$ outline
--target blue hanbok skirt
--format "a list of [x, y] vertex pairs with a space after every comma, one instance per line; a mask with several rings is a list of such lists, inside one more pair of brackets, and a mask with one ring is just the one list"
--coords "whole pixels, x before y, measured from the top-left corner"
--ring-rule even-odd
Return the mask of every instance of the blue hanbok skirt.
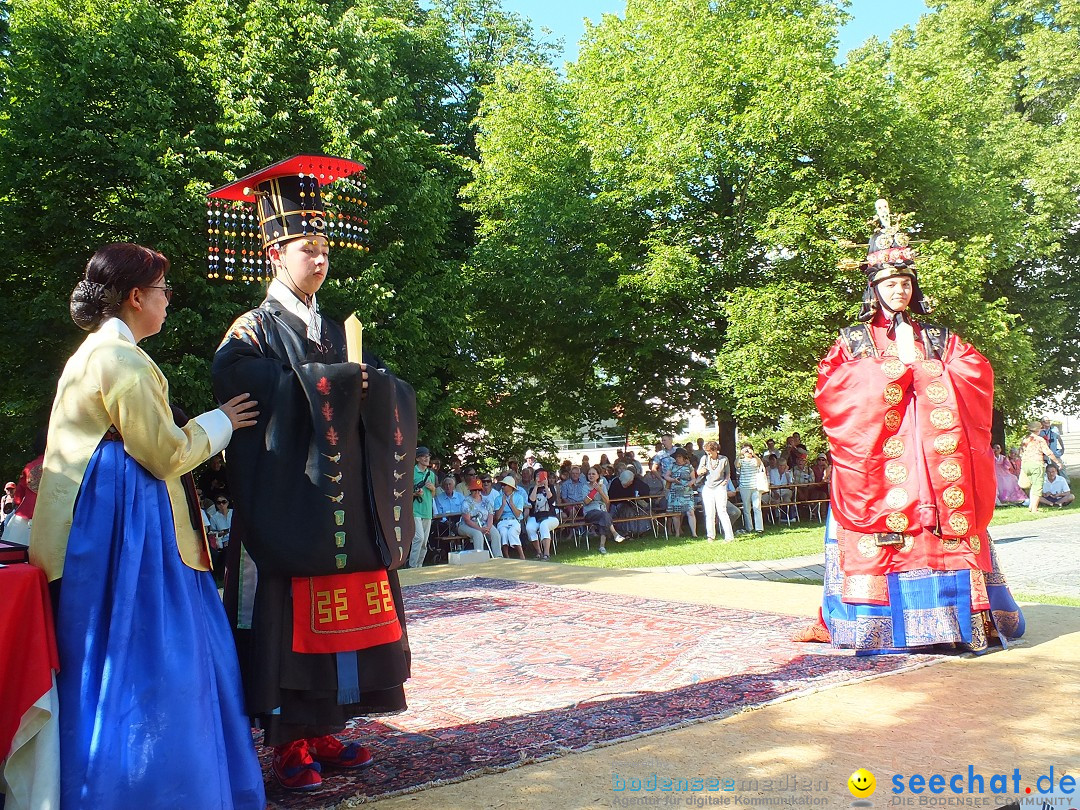
[[[933, 652], [942, 647], [957, 648], [983, 653], [993, 642], [1006, 646], [1008, 640], [1022, 637], [1025, 627], [1023, 614], [1013, 598], [998, 564], [996, 553], [991, 543], [992, 571], [985, 574], [968, 570], [950, 571], [920, 570], [886, 575], [888, 605], [854, 604], [842, 601], [844, 574], [840, 565], [836, 526], [831, 511], [826, 524], [825, 545], [825, 570], [822, 615], [835, 646], [855, 649], [857, 655], [909, 652]], [[990, 610], [973, 610], [971, 596], [973, 576], [983, 576]]]
[[265, 807], [263, 780], [244, 706], [235, 648], [212, 574], [187, 568], [179, 556], [167, 487], [126, 454], [122, 441], [103, 441], [92, 456], [76, 503], [61, 588], [57, 625], [61, 670], [58, 676], [62, 810], [174, 810], [178, 808], [260, 810]]

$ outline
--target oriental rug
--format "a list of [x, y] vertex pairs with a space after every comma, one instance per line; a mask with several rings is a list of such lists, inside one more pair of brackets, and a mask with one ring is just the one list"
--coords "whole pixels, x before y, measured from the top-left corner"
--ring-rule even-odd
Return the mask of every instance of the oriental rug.
[[489, 578], [466, 578], [404, 588], [409, 638], [413, 653], [412, 679], [407, 686], [408, 712], [370, 722], [355, 721], [341, 737], [370, 745], [377, 764], [360, 772], [324, 771], [324, 788], [308, 795], [283, 792], [268, 774], [270, 751], [261, 748], [270, 808], [346, 808], [377, 799], [461, 780], [731, 714], [756, 706], [839, 685], [919, 667], [943, 659], [937, 655], [859, 656], [824, 645], [791, 642], [792, 616], [615, 595]]

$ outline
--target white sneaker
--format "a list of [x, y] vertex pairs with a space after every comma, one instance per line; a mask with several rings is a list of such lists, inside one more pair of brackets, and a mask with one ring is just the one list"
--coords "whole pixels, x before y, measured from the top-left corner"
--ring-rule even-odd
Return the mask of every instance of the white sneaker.
[[620, 534], [617, 533], [614, 538], [615, 542], [618, 543], [622, 543], [624, 542], [626, 538]]
[[607, 551], [605, 547], [601, 546], [598, 548], [600, 554], [607, 554]]

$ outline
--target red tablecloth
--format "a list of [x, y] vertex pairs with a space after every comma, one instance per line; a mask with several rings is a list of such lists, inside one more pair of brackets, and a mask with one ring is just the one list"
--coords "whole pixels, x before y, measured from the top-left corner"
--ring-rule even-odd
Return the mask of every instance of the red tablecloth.
[[0, 567], [0, 688], [4, 691], [0, 704], [0, 790], [6, 793], [8, 806], [15, 809], [58, 806], [59, 772], [56, 696], [54, 673], [59, 667], [48, 586], [43, 571], [24, 563]]

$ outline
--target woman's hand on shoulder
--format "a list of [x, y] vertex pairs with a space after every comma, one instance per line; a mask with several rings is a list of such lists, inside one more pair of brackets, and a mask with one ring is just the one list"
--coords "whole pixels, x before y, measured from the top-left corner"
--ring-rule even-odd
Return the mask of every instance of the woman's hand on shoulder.
[[248, 392], [236, 396], [219, 406], [229, 419], [234, 430], [255, 425], [260, 412], [256, 408], [258, 403], [249, 396]]

